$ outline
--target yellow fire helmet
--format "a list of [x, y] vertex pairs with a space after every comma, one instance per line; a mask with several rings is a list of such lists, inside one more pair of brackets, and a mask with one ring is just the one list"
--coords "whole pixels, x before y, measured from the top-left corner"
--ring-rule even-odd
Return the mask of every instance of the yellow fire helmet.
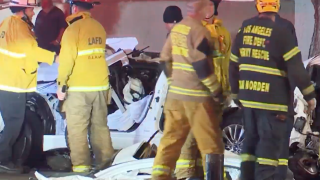
[[279, 12], [280, 6], [280, 0], [256, 0], [256, 6], [259, 13], [270, 12], [277, 12], [275, 13]]

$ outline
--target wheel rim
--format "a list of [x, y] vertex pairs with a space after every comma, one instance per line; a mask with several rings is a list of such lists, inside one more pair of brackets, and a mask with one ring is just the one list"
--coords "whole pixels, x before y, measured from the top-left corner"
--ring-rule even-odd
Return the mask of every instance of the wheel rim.
[[225, 149], [237, 154], [240, 154], [244, 138], [244, 128], [242, 125], [236, 124], [231, 124], [223, 129], [223, 137], [225, 145]]

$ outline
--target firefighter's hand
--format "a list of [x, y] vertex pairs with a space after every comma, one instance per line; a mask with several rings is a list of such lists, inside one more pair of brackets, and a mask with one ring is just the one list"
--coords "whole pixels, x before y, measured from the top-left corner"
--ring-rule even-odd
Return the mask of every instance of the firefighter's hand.
[[231, 105], [232, 100], [233, 100], [231, 96], [226, 96], [225, 100], [224, 101], [224, 105], [228, 107]]
[[316, 107], [316, 99], [314, 98], [312, 99], [307, 102], [308, 104], [308, 108], [307, 113], [309, 114], [313, 113], [312, 112]]
[[65, 100], [66, 96], [66, 92], [62, 92], [62, 87], [59, 87], [57, 91], [57, 95], [59, 100], [61, 101]]
[[60, 44], [58, 40], [55, 40], [53, 41], [49, 44], [58, 45]]
[[54, 62], [59, 64], [59, 56], [57, 56], [59, 55], [55, 56], [55, 58]]
[[213, 98], [214, 101], [222, 105], [222, 103], [223, 105], [225, 101], [225, 97], [221, 94], [217, 94], [219, 95], [215, 95]]

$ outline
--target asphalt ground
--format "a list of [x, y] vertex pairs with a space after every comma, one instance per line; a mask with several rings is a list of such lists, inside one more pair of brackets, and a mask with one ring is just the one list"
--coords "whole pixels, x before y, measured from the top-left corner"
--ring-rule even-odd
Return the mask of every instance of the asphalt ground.
[[[31, 173], [25, 174], [0, 174], [0, 180], [37, 180], [37, 179], [34, 175], [35, 172], [33, 171], [29, 172]], [[39, 173], [45, 176], [46, 177], [61, 177], [75, 175], [75, 173], [58, 172], [50, 171], [40, 171]], [[77, 174], [80, 175], [82, 174]]]
[[[34, 177], [34, 172], [29, 174], [14, 175], [4, 174], [0, 174], [0, 180], [36, 180], [35, 175]], [[35, 179], [32, 179], [33, 178]]]

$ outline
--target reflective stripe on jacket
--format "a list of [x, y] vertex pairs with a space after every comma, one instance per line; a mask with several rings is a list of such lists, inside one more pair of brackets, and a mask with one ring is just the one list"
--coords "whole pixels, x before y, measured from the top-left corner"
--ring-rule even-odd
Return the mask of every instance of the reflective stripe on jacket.
[[[283, 112], [287, 113], [292, 105], [292, 100], [293, 92], [292, 85], [297, 86], [301, 91], [306, 102], [315, 97], [314, 87], [307, 72], [303, 66], [301, 59], [301, 53], [298, 47], [295, 33], [285, 25], [279, 16], [275, 22], [267, 18], [262, 18], [257, 16], [244, 21], [234, 41], [230, 62], [230, 76], [229, 80], [231, 85], [231, 90], [233, 94], [238, 94], [238, 98], [243, 106], [249, 108]], [[260, 163], [273, 163], [261, 158]]]
[[13, 15], [4, 20], [0, 25], [0, 90], [20, 93], [23, 92], [32, 92], [36, 90], [37, 82], [36, 74], [37, 75], [38, 62], [42, 62], [47, 63], [51, 65], [53, 62], [55, 53], [39, 48], [32, 31], [28, 24], [24, 21], [19, 16]]
[[215, 49], [212, 46], [214, 40], [210, 35], [206, 28], [202, 26], [201, 22], [191, 18], [192, 17], [187, 17], [173, 27], [168, 37], [160, 55], [161, 60], [165, 71], [164, 71], [170, 83], [168, 98], [190, 101], [206, 101], [216, 94], [220, 92], [221, 88], [220, 84], [217, 80], [217, 78], [213, 71], [212, 58], [212, 51]]
[[109, 89], [109, 82], [108, 77], [109, 73], [108, 66], [105, 59], [105, 48], [107, 35], [104, 28], [99, 22], [92, 18], [90, 12], [82, 12], [69, 16], [66, 20], [70, 25], [65, 31], [61, 43], [61, 48], [59, 60], [59, 69], [58, 82], [59, 86], [68, 85], [68, 91], [100, 91]]

